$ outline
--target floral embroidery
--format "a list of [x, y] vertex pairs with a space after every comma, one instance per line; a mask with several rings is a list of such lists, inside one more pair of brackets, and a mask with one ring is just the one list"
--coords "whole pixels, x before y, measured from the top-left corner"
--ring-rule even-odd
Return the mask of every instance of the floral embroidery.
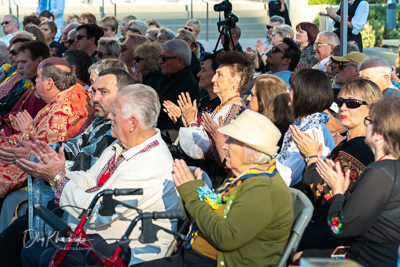
[[4, 64], [3, 68], [6, 74], [6, 75], [10, 75], [12, 73], [16, 71], [17, 70], [13, 67], [12, 66], [11, 64]]
[[343, 216], [332, 217], [328, 216], [328, 225], [333, 233], [336, 235], [338, 235], [342, 234]]
[[197, 191], [199, 195], [199, 198], [200, 200], [205, 202], [210, 205], [213, 210], [218, 209], [222, 204], [221, 194], [215, 192], [215, 190], [210, 188], [206, 187], [199, 186]]

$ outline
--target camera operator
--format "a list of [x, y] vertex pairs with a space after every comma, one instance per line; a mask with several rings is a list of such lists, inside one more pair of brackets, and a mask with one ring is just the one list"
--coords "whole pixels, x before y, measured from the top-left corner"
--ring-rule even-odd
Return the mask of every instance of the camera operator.
[[[244, 52], [241, 45], [240, 46], [239, 40], [241, 36], [241, 30], [238, 24], [236, 24], [234, 28], [230, 29], [230, 33], [232, 38], [233, 39], [229, 38], [230, 42], [229, 43], [229, 50], [232, 51], [234, 46], [236, 51], [240, 52]], [[222, 33], [220, 34], [221, 42], [222, 46], [224, 46], [225, 41], [224, 34]], [[224, 49], [221, 49], [216, 52], [217, 53], [218, 53], [222, 51]]]

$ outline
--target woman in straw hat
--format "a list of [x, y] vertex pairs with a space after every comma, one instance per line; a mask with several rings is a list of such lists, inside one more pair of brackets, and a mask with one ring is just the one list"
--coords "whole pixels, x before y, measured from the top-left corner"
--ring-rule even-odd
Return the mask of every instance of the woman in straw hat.
[[231, 123], [217, 130], [228, 137], [223, 147], [225, 154], [227, 167], [232, 170], [233, 177], [226, 180], [224, 184], [215, 191], [208, 188], [203, 187], [202, 172], [198, 167], [195, 171], [195, 179], [183, 160], [175, 160], [173, 167], [173, 179], [183, 201], [188, 215], [192, 219], [191, 230], [181, 253], [165, 259], [139, 264], [138, 266], [270, 266], [276, 266], [285, 248], [293, 221], [293, 213], [291, 193], [277, 171], [272, 157], [278, 150], [277, 143], [281, 135], [279, 131], [269, 119], [258, 113], [247, 109]]

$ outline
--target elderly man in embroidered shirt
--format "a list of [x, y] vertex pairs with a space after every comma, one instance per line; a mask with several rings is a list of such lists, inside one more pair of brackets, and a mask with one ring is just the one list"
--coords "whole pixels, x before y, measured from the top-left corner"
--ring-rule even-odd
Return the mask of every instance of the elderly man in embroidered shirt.
[[[49, 182], [55, 186], [55, 201], [66, 211], [70, 213], [68, 221], [72, 225], [76, 224], [81, 210], [75, 207], [87, 208], [94, 196], [100, 191], [107, 188], [143, 188], [144, 195], [136, 197], [128, 196], [118, 197], [119, 201], [124, 201], [141, 209], [145, 212], [162, 211], [178, 208], [178, 197], [172, 179], [172, 157], [156, 126], [157, 119], [160, 111], [160, 106], [157, 94], [151, 87], [137, 84], [127, 86], [119, 92], [109, 117], [112, 121], [110, 134], [119, 140], [107, 148], [97, 162], [87, 171], [79, 171], [73, 172], [63, 171]], [[113, 239], [121, 238], [133, 218], [137, 215], [136, 211], [123, 208], [119, 208], [116, 214], [111, 217], [102, 216], [97, 213], [91, 218], [86, 231], [88, 234], [97, 234], [111, 243]], [[163, 257], [173, 237], [163, 232], [158, 232], [158, 241], [150, 245], [145, 246], [137, 241], [130, 242], [131, 250], [125, 256], [125, 264], [132, 264], [144, 261]], [[39, 263], [48, 263], [49, 259], [43, 256], [38, 258], [37, 254], [50, 255], [52, 251], [43, 252], [49, 248], [42, 248], [40, 244], [31, 240], [24, 249], [22, 255], [23, 266], [39, 266]], [[43, 142], [37, 142], [37, 157], [44, 165], [51, 160], [61, 166], [65, 165], [62, 147], [58, 154]], [[28, 173], [32, 172], [38, 163], [22, 159], [17, 161], [17, 165]], [[168, 229], [176, 229], [176, 222], [165, 220], [158, 224]], [[74, 258], [83, 260], [83, 255], [78, 252], [72, 252]], [[140, 232], [137, 227], [130, 236], [134, 238], [139, 236]], [[107, 255], [113, 247], [109, 245], [103, 253]], [[156, 162], [158, 167], [153, 167]], [[94, 239], [93, 235], [88, 236]]]

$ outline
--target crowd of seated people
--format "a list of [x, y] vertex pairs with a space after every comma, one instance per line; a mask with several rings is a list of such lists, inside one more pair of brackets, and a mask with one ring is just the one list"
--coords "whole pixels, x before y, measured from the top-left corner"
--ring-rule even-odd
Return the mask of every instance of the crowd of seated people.
[[[266, 40], [258, 39], [254, 49], [248, 46], [244, 52], [240, 43], [241, 29], [237, 23], [231, 30], [231, 39], [220, 38], [223, 49], [208, 52], [197, 38], [202, 29], [199, 19], [190, 19], [175, 32], [153, 19], [142, 20], [132, 15], [125, 16], [120, 23], [115, 16], [106, 16], [98, 20], [91, 12], [68, 16], [67, 25], [60, 30], [51, 12], [44, 10], [37, 16], [33, 14], [23, 19], [23, 30], [18, 30], [18, 19], [12, 15], [4, 16], [2, 25], [4, 34], [0, 41], [0, 263], [5, 266], [48, 266], [57, 247], [64, 248], [65, 240], [48, 237], [54, 247], [37, 242], [52, 230], [34, 213], [36, 205], [46, 206], [73, 228], [78, 224], [81, 208], [86, 208], [97, 193], [108, 188], [143, 188], [142, 196], [116, 196], [118, 200], [147, 212], [185, 209], [186, 220], [160, 220], [159, 225], [171, 231], [179, 231], [187, 237], [169, 258], [165, 255], [174, 238], [172, 234], [160, 231], [154, 244], [142, 244], [137, 240], [141, 233], [139, 226], [132, 230], [130, 248], [119, 254], [126, 266], [277, 266], [287, 244], [294, 220], [290, 188], [301, 190], [311, 201], [315, 211], [298, 247], [298, 253], [287, 262], [297, 266], [304, 257], [329, 257], [338, 246], [349, 246], [347, 257], [365, 266], [395, 266], [400, 242], [400, 175], [397, 171], [400, 154], [400, 113], [399, 66], [393, 67], [383, 58], [366, 56], [357, 42], [347, 42], [347, 55], [340, 55], [339, 37], [334, 32], [321, 32], [312, 22], [302, 22], [291, 28], [282, 17], [272, 16], [266, 27]], [[115, 241], [120, 238], [138, 213], [120, 205], [112, 216], [101, 216], [98, 204], [85, 230], [94, 243], [102, 243], [98, 250], [109, 258], [116, 247]], [[84, 251], [73, 250], [62, 266], [76, 266], [77, 262], [96, 263]], [[211, 185], [202, 182], [204, 172], [210, 177]]]

